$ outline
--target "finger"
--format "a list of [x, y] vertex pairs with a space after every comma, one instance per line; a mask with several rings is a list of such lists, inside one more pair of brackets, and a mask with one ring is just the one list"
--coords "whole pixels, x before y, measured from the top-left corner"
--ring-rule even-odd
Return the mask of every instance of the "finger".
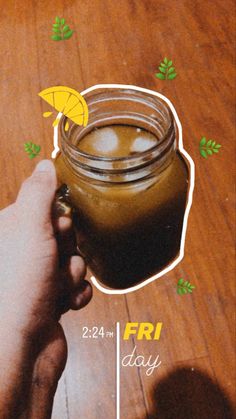
[[86, 265], [84, 259], [80, 256], [72, 256], [69, 261], [68, 270], [71, 290], [73, 290], [79, 287], [82, 280], [85, 278], [87, 270]]
[[69, 292], [73, 292], [80, 284], [83, 279], [84, 279], [86, 275], [87, 269], [84, 259], [80, 256], [76, 255], [74, 255], [67, 258], [63, 267], [60, 272], [60, 279], [59, 283], [60, 289], [60, 293], [63, 294], [65, 293], [65, 290], [69, 290]]
[[54, 230], [56, 233], [60, 233], [62, 234], [66, 232], [70, 229], [72, 228], [72, 220], [70, 217], [64, 216], [60, 216], [59, 218], [53, 219]]
[[36, 219], [37, 221], [37, 226], [43, 227], [51, 222], [51, 208], [57, 186], [57, 181], [55, 168], [51, 160], [43, 160], [39, 162], [31, 176], [23, 182], [16, 201], [16, 205], [20, 208], [20, 212], [23, 219], [25, 219], [28, 224], [31, 222], [35, 224]]
[[70, 305], [70, 309], [74, 310], [78, 310], [86, 306], [90, 301], [92, 297], [93, 293], [91, 284], [86, 280], [82, 280], [79, 286], [76, 290], [71, 296]]
[[86, 273], [86, 266], [84, 260], [79, 256], [73, 256], [69, 258], [68, 257], [65, 265], [63, 270], [61, 270], [60, 275], [60, 281], [58, 282], [59, 290], [59, 296], [57, 305], [59, 313], [61, 314], [69, 310], [71, 303], [71, 297], [75, 291], [76, 295], [81, 284], [83, 289], [83, 284]]
[[60, 267], [64, 267], [69, 264], [68, 263], [68, 257], [70, 257], [77, 254], [77, 246], [76, 237], [74, 232], [72, 228], [67, 230], [66, 230], [62, 233], [56, 233], [56, 238], [58, 246], [59, 256], [59, 265]]
[[82, 308], [88, 304], [92, 297], [93, 292], [92, 291], [92, 287], [90, 283], [86, 280], [82, 279], [80, 282], [79, 286], [72, 291], [70, 292], [69, 293], [68, 289], [63, 292], [58, 299], [57, 304], [57, 314], [59, 318], [62, 314], [63, 314], [71, 309], [74, 310], [78, 310]]

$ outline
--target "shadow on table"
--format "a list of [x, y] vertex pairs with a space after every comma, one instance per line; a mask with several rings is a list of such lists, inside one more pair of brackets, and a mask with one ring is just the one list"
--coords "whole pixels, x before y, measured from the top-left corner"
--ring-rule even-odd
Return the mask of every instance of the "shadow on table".
[[221, 388], [208, 376], [204, 373], [196, 369], [186, 368], [179, 368], [157, 383], [153, 391], [153, 403], [154, 409], [148, 416], [149, 419], [235, 419], [233, 407]]

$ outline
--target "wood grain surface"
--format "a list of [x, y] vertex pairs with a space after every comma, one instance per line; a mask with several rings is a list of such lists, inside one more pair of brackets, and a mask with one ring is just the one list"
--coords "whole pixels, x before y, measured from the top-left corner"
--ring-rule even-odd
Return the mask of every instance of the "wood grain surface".
[[[115, 324], [119, 320], [123, 334], [126, 322], [164, 322], [159, 342], [133, 339], [121, 342], [121, 357], [131, 353], [135, 345], [137, 355], [149, 356], [159, 354], [162, 364], [151, 376], [147, 376], [143, 367], [121, 368], [121, 419], [157, 419], [216, 419], [233, 418], [234, 379], [235, 375], [234, 297], [235, 291], [234, 275], [235, 197], [233, 185], [235, 141], [234, 119], [235, 79], [234, 29], [235, 19], [234, 1], [175, 0], [170, 2], [162, 0], [94, 0], [40, 1], [0, 0], [0, 29], [1, 73], [0, 82], [1, 135], [0, 140], [0, 203], [2, 208], [14, 201], [22, 181], [31, 173], [37, 159], [31, 161], [24, 151], [23, 142], [32, 141], [42, 146], [40, 158], [50, 157], [52, 149], [52, 121], [42, 118], [43, 104], [37, 93], [43, 89], [55, 85], [69, 86], [79, 91], [98, 83], [118, 83], [131, 84], [159, 91], [173, 102], [183, 127], [184, 146], [194, 160], [196, 168], [196, 180], [193, 203], [188, 225], [184, 259], [173, 271], [142, 289], [126, 296], [109, 296], [95, 290], [92, 302], [80, 312], [70, 312], [63, 317], [62, 322], [68, 341], [69, 352], [67, 365], [59, 384], [54, 403], [53, 419], [114, 419], [116, 401], [115, 338], [82, 339], [82, 327], [104, 326], [106, 330], [115, 332]], [[51, 29], [56, 15], [65, 18], [75, 32], [70, 40], [57, 42], [51, 40]], [[165, 56], [172, 59], [178, 74], [174, 81], [159, 81], [155, 76], [158, 65]], [[220, 152], [206, 160], [199, 155], [199, 141], [203, 135], [223, 145]], [[182, 277], [197, 286], [192, 295], [179, 296], [176, 292], [177, 280]]]

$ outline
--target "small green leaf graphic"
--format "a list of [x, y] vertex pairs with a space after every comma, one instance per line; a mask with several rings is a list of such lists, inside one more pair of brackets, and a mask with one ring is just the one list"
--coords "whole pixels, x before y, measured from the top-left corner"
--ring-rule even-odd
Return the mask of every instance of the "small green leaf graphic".
[[64, 18], [61, 19], [58, 17], [55, 18], [55, 22], [53, 25], [52, 30], [54, 33], [51, 37], [53, 41], [58, 41], [70, 39], [74, 31], [70, 29], [69, 25], [64, 23], [66, 23], [66, 22]]
[[70, 29], [68, 25], [65, 25], [62, 30], [64, 32], [69, 31], [67, 30], [71, 30]]
[[178, 285], [182, 285], [184, 281], [183, 278], [180, 278], [178, 282]]
[[158, 79], [165, 80], [165, 78], [164, 74], [160, 73], [156, 73], [156, 76]]
[[200, 145], [205, 145], [206, 143], [206, 137], [202, 137], [201, 142], [200, 140]]
[[[163, 61], [164, 62], [161, 62], [158, 68], [162, 74], [158, 73], [155, 74], [157, 78], [161, 79], [162, 80], [172, 80], [176, 78], [177, 74], [175, 71], [175, 67], [171, 65], [173, 64], [172, 60], [168, 60], [168, 59], [166, 56]], [[164, 74], [164, 78], [163, 76]]]
[[188, 293], [192, 293], [193, 289], [195, 289], [195, 286], [193, 285], [188, 281], [184, 281], [183, 277], [178, 280], [177, 287], [177, 291], [178, 295], [183, 295]]
[[58, 41], [62, 40], [62, 37], [59, 35], [52, 35], [52, 39], [56, 41]]
[[30, 159], [32, 159], [40, 154], [41, 146], [33, 143], [31, 142], [26, 142], [28, 143], [24, 143], [24, 148]]
[[206, 137], [202, 137], [201, 141], [200, 139], [199, 147], [200, 155], [205, 158], [207, 159], [208, 156], [212, 156], [214, 153], [218, 153], [221, 146], [220, 144], [216, 144], [216, 141], [211, 140], [207, 140]]
[[71, 29], [70, 31], [65, 34], [64, 35], [64, 39], [68, 39], [72, 36], [73, 32]]
[[175, 77], [176, 79], [177, 73], [173, 73], [168, 75], [168, 79], [173, 80]]
[[200, 152], [201, 156], [205, 158], [207, 158], [207, 154], [205, 150], [201, 149]]

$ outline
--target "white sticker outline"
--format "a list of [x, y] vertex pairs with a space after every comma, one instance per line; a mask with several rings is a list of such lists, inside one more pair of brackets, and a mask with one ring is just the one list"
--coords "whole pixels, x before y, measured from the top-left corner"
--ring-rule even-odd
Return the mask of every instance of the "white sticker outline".
[[[121, 295], [136, 291], [144, 287], [174, 269], [184, 257], [184, 251], [187, 228], [188, 219], [192, 203], [193, 193], [195, 182], [195, 166], [192, 159], [183, 146], [182, 126], [181, 124], [176, 111], [170, 100], [161, 93], [148, 89], [133, 85], [115, 84], [97, 84], [79, 93], [83, 96], [97, 89], [107, 89], [111, 88], [120, 89], [129, 89], [138, 91], [158, 97], [168, 104], [173, 114], [178, 130], [178, 143], [177, 148], [182, 154], [188, 162], [190, 170], [189, 179], [188, 199], [185, 211], [183, 222], [179, 254], [171, 264], [157, 274], [147, 279], [136, 285], [126, 289], [116, 290], [106, 288], [101, 285], [93, 275], [90, 279], [94, 286], [103, 293], [111, 295]], [[54, 147], [51, 157], [54, 159], [60, 149], [58, 143], [58, 124], [54, 129], [53, 141]], [[63, 113], [59, 113], [56, 118], [60, 119]]]

